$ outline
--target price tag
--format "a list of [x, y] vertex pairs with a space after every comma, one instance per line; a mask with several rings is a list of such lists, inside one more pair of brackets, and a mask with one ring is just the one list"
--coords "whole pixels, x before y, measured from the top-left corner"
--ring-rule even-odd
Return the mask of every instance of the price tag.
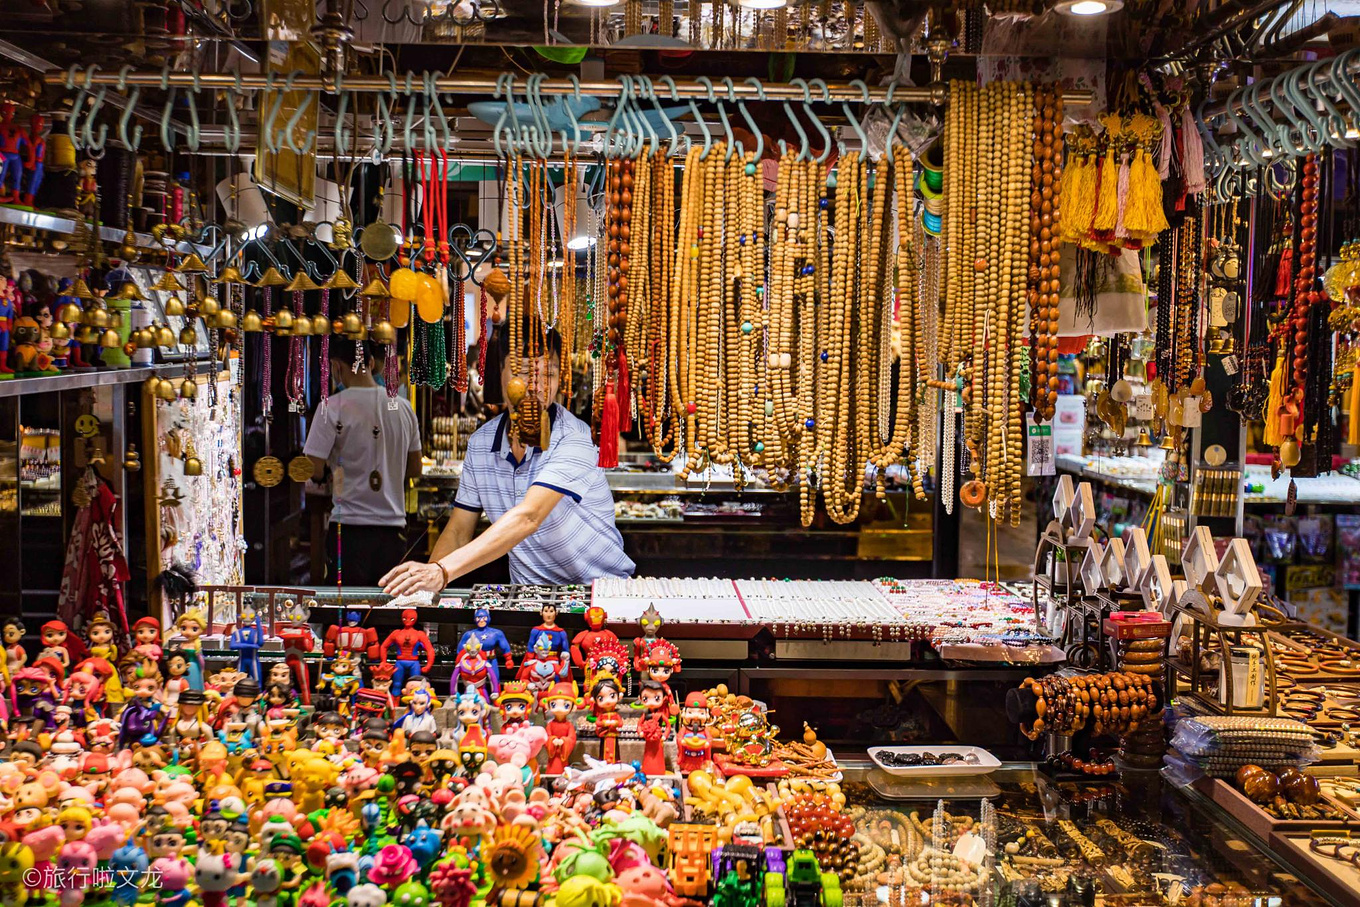
[[228, 361], [230, 380], [233, 385], [238, 385], [241, 381], [241, 362], [240, 358], [236, 356], [232, 356]]
[[1234, 355], [1227, 355], [1222, 360], [1222, 365], [1225, 372], [1228, 376], [1232, 376], [1238, 373], [1240, 369], [1238, 358]]
[[389, 397], [387, 401], [387, 407], [388, 411], [395, 411], [398, 409], [399, 405], [398, 401], [396, 397]]
[[1054, 455], [1051, 423], [1037, 424], [1032, 414], [1027, 414], [1026, 421], [1028, 443], [1027, 448], [1027, 476], [1047, 476], [1056, 474], [1056, 463]]
[[1134, 397], [1133, 418], [1138, 421], [1150, 421], [1154, 416], [1154, 408], [1151, 394], [1139, 394]]
[[1197, 396], [1185, 396], [1183, 404], [1183, 419], [1182, 424], [1184, 428], [1197, 428], [1201, 427], [1202, 421], [1202, 414], [1200, 409], [1201, 397]]

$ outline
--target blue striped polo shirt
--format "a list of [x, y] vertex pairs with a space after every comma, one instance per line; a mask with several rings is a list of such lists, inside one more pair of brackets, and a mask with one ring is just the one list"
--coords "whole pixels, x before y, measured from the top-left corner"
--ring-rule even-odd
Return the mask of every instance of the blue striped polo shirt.
[[550, 406], [551, 438], [546, 452], [528, 445], [523, 461], [516, 460], [506, 435], [508, 416], [504, 415], [478, 429], [469, 439], [454, 506], [487, 515], [493, 522], [520, 503], [531, 485], [541, 485], [564, 495], [536, 532], [518, 544], [509, 554], [511, 580], [516, 583], [545, 584], [587, 583], [604, 576], [632, 576], [636, 564], [624, 553], [622, 538], [615, 524], [614, 502], [588, 425], [557, 404]]

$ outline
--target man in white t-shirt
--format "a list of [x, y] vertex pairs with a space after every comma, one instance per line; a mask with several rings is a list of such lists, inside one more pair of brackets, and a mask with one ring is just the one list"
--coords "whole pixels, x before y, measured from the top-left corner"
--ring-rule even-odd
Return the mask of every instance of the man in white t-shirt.
[[317, 408], [303, 451], [315, 466], [317, 481], [331, 468], [333, 507], [327, 537], [328, 581], [357, 586], [373, 586], [388, 569], [404, 560], [406, 555], [404, 499], [407, 481], [422, 475], [420, 425], [407, 398], [400, 394], [392, 398], [373, 376], [378, 362], [377, 348], [361, 342], [332, 337], [330, 345], [330, 373], [344, 391], [333, 394]]

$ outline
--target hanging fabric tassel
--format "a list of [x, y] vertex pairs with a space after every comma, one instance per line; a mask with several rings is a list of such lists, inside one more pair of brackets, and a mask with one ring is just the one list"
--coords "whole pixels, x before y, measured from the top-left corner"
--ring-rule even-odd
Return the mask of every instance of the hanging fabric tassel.
[[1170, 176], [1173, 149], [1175, 144], [1175, 138], [1171, 119], [1167, 109], [1159, 102], [1155, 102], [1154, 108], [1162, 127], [1157, 166], [1159, 178], [1164, 181]]
[[[1071, 226], [1070, 241], [1080, 243], [1089, 238], [1090, 230], [1096, 214], [1098, 172], [1094, 156], [1089, 155], [1084, 158], [1075, 179], [1071, 209]], [[1069, 208], [1063, 207], [1064, 223]]]
[[1293, 281], [1292, 272], [1293, 246], [1285, 246], [1281, 252], [1277, 266], [1273, 296], [1278, 299], [1287, 299], [1290, 295]]
[[626, 352], [621, 348], [618, 355], [619, 393], [619, 418], [620, 430], [625, 433], [632, 430], [631, 386], [629, 367]]
[[1075, 209], [1075, 198], [1085, 165], [1083, 156], [1073, 153], [1072, 158], [1064, 169], [1061, 176], [1057, 209], [1065, 215], [1059, 224], [1058, 235], [1061, 240], [1071, 243], [1077, 242], [1079, 238]]
[[1126, 239], [1129, 235], [1126, 223], [1126, 214], [1129, 197], [1130, 181], [1130, 168], [1128, 154], [1123, 154], [1121, 160], [1118, 175], [1117, 195], [1118, 199], [1118, 215], [1115, 230], [1115, 239]]
[[604, 400], [600, 420], [599, 453], [598, 465], [603, 468], [617, 467], [619, 462], [619, 400], [616, 390], [615, 380], [611, 377], [604, 386]]
[[1203, 143], [1194, 117], [1188, 104], [1182, 110], [1181, 140], [1182, 144], [1182, 169], [1184, 173], [1186, 192], [1192, 195], [1202, 194], [1207, 187], [1204, 166]]
[[1130, 215], [1126, 220], [1126, 225], [1131, 237], [1146, 242], [1152, 242], [1160, 232], [1169, 228], [1162, 205], [1162, 190], [1160, 178], [1146, 150], [1140, 146], [1135, 154], [1130, 173]]
[[1278, 447], [1284, 440], [1280, 432], [1279, 413], [1283, 398], [1284, 372], [1284, 356], [1282, 350], [1276, 359], [1269, 383], [1269, 392], [1262, 416], [1264, 422], [1263, 443], [1269, 447]]
[[1097, 206], [1093, 221], [1093, 232], [1096, 237], [1106, 242], [1113, 239], [1119, 214], [1118, 185], [1118, 174], [1112, 150], [1107, 150], [1101, 159], [1098, 173]]

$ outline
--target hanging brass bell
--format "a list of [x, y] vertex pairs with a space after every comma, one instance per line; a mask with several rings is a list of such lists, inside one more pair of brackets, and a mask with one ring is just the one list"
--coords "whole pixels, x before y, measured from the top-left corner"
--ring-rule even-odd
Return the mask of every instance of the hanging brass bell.
[[1177, 448], [1171, 433], [1169, 431], [1164, 436], [1159, 446], [1160, 449], [1167, 451], [1172, 451]]
[[390, 322], [386, 320], [382, 320], [377, 323], [371, 328], [370, 335], [373, 341], [383, 344], [395, 343], [396, 337], [396, 330]]
[[261, 317], [258, 311], [252, 309], [245, 312], [241, 324], [242, 329], [247, 332], [259, 332], [263, 330], [263, 325]]
[[326, 289], [341, 290], [349, 290], [358, 288], [358, 284], [354, 280], [343, 268], [340, 268], [326, 280], [322, 287]]
[[77, 342], [84, 344], [92, 344], [98, 342], [98, 334], [96, 329], [88, 325], [83, 325], [77, 330], [76, 337]]
[[300, 313], [293, 318], [291, 330], [292, 336], [310, 336], [312, 333], [312, 319], [304, 313]]
[[219, 329], [224, 329], [228, 330], [236, 327], [237, 323], [237, 318], [234, 312], [223, 308], [215, 317], [215, 327]]
[[147, 349], [154, 348], [155, 344], [155, 336], [153, 331], [148, 328], [142, 328], [132, 333], [132, 339], [137, 349]]
[[123, 464], [123, 468], [129, 472], [136, 472], [140, 471], [141, 467], [140, 457], [135, 445], [130, 443], [127, 448]]
[[286, 291], [292, 292], [318, 290], [321, 287], [313, 281], [305, 270], [300, 269], [295, 275], [292, 280], [285, 288]]
[[214, 315], [221, 310], [221, 304], [217, 299], [211, 296], [205, 296], [198, 300], [197, 306], [200, 315], [206, 317]]
[[286, 307], [279, 310], [274, 316], [274, 324], [276, 332], [287, 333], [291, 331], [294, 321], [294, 317], [291, 311]]
[[121, 311], [115, 309], [109, 312], [108, 327], [114, 329], [118, 329], [122, 327], [123, 323], [123, 316]]
[[180, 273], [198, 273], [205, 274], [209, 272], [209, 268], [197, 253], [191, 252], [181, 263], [175, 270]]
[[176, 388], [173, 382], [167, 379], [161, 379], [157, 389], [157, 397], [168, 402], [173, 402], [176, 398]]
[[175, 346], [175, 335], [167, 325], [161, 325], [156, 328], [156, 346], [163, 348], [169, 348]]
[[90, 310], [86, 313], [86, 322], [89, 326], [99, 328], [106, 328], [109, 323], [109, 313], [107, 309], [102, 307], [98, 307]]
[[211, 282], [221, 285], [245, 283], [244, 278], [238, 269], [233, 265], [228, 265], [224, 266], [218, 277]]
[[174, 273], [170, 271], [165, 271], [159, 281], [150, 288], [158, 292], [181, 293], [186, 289]]
[[179, 343], [186, 346], [194, 346], [197, 342], [197, 333], [195, 328], [191, 326], [186, 326], [179, 332]]
[[177, 295], [173, 295], [166, 300], [163, 308], [164, 314], [168, 317], [180, 317], [184, 315], [186, 310], [184, 302]]
[[99, 344], [101, 348], [110, 349], [121, 346], [122, 342], [118, 331], [108, 328], [101, 333], [99, 339]]
[[68, 294], [76, 298], [87, 301], [97, 298], [83, 278], [78, 277], [68, 290]]
[[180, 382], [179, 389], [180, 396], [185, 399], [194, 399], [197, 394], [197, 383], [191, 378], [185, 378]]
[[69, 338], [71, 333], [69, 327], [63, 322], [59, 321], [55, 321], [49, 330], [50, 335], [53, 340], [65, 340]]
[[1279, 458], [1282, 465], [1286, 468], [1292, 468], [1298, 465], [1301, 459], [1301, 452], [1298, 442], [1292, 438], [1286, 438], [1281, 444], [1279, 448]]
[[390, 294], [388, 288], [379, 277], [375, 277], [361, 290], [361, 295], [367, 298], [373, 299], [378, 298], [389, 298]]
[[256, 284], [257, 287], [263, 288], [286, 285], [288, 282], [275, 267], [269, 266]]
[[76, 303], [71, 302], [65, 304], [58, 309], [57, 316], [57, 321], [68, 324], [77, 322], [81, 320], [85, 311]]
[[144, 302], [147, 299], [142, 294], [134, 281], [126, 281], [113, 298], [124, 300]]
[[343, 327], [342, 332], [347, 336], [352, 336], [360, 333], [363, 329], [363, 323], [358, 314], [351, 311], [343, 316]]
[[185, 476], [201, 476], [203, 472], [202, 464], [196, 456], [187, 456], [183, 462]]
[[1150, 447], [1152, 443], [1147, 427], [1142, 427], [1139, 432], [1138, 438], [1135, 442], [1136, 446], [1143, 447]]

